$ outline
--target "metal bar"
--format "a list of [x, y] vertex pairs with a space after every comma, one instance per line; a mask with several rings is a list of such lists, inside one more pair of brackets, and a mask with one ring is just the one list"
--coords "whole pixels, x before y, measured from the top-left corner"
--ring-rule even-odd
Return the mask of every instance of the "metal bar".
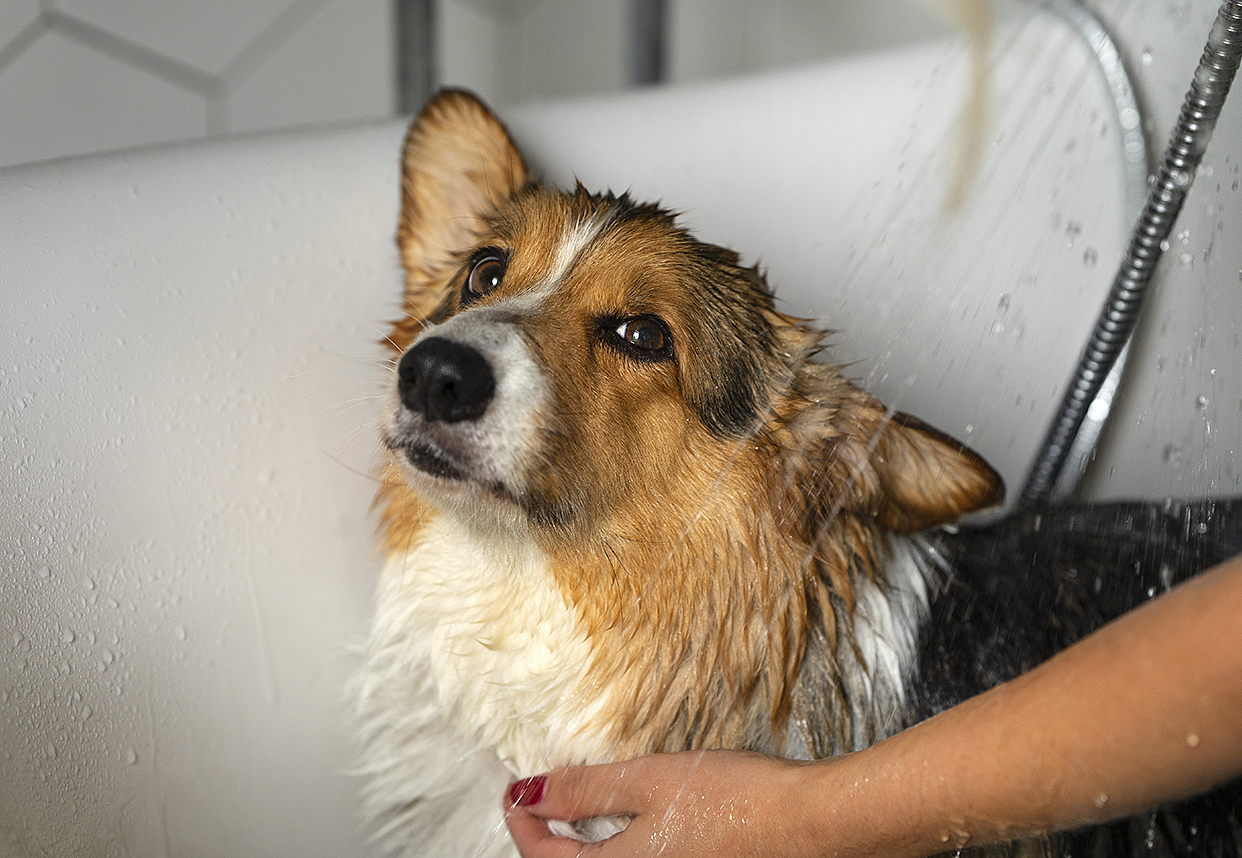
[[397, 80], [396, 105], [399, 114], [412, 114], [418, 112], [430, 97], [438, 84], [438, 65], [435, 47], [435, 0], [395, 0], [395, 12]]
[[666, 53], [667, 7], [666, 0], [630, 0], [629, 57], [629, 78], [632, 86], [642, 86], [662, 83], [666, 77]]

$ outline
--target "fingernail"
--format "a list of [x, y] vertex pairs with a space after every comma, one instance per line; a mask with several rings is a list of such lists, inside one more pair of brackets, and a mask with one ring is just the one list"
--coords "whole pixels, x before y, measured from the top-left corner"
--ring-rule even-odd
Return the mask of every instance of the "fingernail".
[[509, 804], [513, 806], [530, 806], [539, 802], [543, 795], [547, 780], [545, 775], [520, 780], [511, 784], [508, 794]]

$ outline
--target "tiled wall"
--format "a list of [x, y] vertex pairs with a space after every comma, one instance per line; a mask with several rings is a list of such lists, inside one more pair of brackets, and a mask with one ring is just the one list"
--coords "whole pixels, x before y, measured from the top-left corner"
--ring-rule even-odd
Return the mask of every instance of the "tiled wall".
[[0, 165], [116, 148], [315, 123], [390, 116], [394, 102], [390, 0], [0, 0]]
[[[311, 124], [392, 116], [395, 107], [394, 0], [0, 0], [0, 166], [117, 148]], [[627, 85], [628, 0], [438, 0], [436, 41], [441, 83], [469, 86], [498, 106], [528, 99], [619, 91]], [[915, 0], [668, 0], [667, 71], [673, 82], [745, 73], [948, 33], [949, 28]]]

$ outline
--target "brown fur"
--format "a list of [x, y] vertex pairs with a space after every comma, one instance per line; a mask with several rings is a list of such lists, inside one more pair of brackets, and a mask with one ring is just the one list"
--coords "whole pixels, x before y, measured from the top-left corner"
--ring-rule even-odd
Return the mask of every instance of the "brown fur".
[[[470, 95], [447, 91], [432, 102], [412, 128], [405, 147], [400, 249], [406, 272], [405, 314], [389, 338], [398, 356], [426, 325], [458, 313], [464, 262], [476, 247], [497, 246], [511, 255], [503, 283], [483, 304], [537, 287], [548, 268], [564, 225], [603, 216], [607, 224], [523, 331], [553, 388], [556, 409], [545, 416], [539, 464], [524, 475], [524, 492], [505, 501], [517, 506], [548, 559], [565, 598], [588, 628], [600, 687], [614, 689], [612, 736], [618, 757], [656, 750], [724, 746], [779, 750], [790, 715], [815, 733], [818, 754], [849, 743], [849, 705], [836, 672], [839, 646], [852, 646], [848, 625], [857, 580], [881, 574], [885, 533], [914, 533], [1000, 501], [1000, 479], [976, 454], [911, 418], [890, 411], [844, 378], [839, 368], [816, 361], [821, 332], [776, 310], [758, 271], [741, 267], [734, 253], [694, 240], [665, 211], [606, 194], [566, 193], [534, 184], [503, 126]], [[600, 342], [598, 320], [658, 315], [672, 334], [673, 360], [642, 362]], [[407, 485], [399, 467], [389, 463], [380, 493], [386, 549], [404, 550], [432, 509]], [[807, 687], [822, 682], [838, 690], [834, 701]]]

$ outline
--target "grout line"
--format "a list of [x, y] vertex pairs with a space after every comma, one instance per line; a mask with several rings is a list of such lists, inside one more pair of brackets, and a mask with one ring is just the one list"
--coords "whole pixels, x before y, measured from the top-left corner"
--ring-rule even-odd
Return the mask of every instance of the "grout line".
[[48, 31], [48, 27], [41, 15], [25, 27], [10, 41], [0, 48], [0, 71], [2, 71], [9, 65], [18, 58], [39, 39], [42, 35]]
[[295, 0], [280, 13], [275, 19], [244, 46], [224, 67], [219, 75], [220, 85], [228, 92], [232, 92], [256, 72], [313, 19], [327, 4], [328, 0]]
[[206, 97], [211, 97], [220, 90], [222, 83], [220, 78], [122, 37], [66, 14], [48, 9], [41, 14], [41, 20], [46, 28], [94, 50]]

